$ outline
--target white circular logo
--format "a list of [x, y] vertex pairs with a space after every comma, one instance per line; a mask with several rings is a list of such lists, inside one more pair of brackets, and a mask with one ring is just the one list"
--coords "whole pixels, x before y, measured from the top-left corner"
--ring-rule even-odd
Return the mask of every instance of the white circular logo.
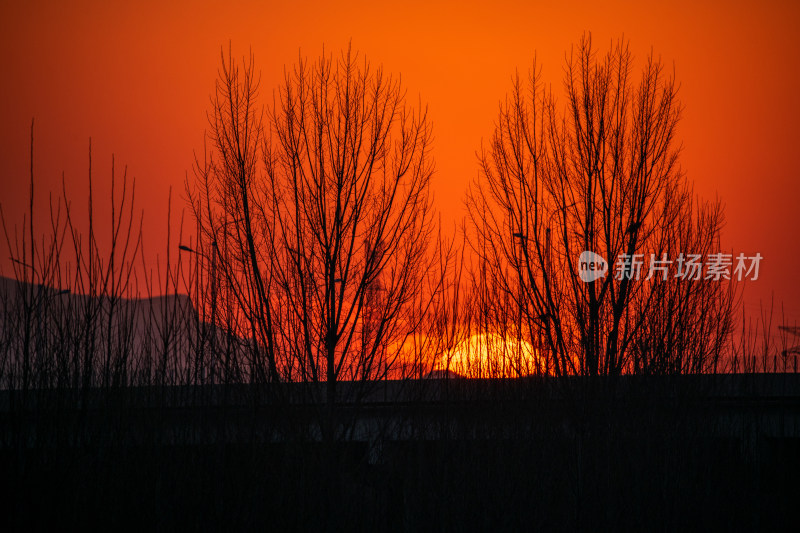
[[605, 276], [608, 271], [608, 263], [603, 257], [591, 251], [583, 251], [578, 258], [578, 273], [581, 280], [585, 282], [590, 282]]

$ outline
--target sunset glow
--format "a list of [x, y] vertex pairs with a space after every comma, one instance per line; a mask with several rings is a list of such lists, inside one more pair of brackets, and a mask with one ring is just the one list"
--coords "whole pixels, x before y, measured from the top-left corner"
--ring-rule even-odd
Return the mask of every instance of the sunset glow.
[[0, 523], [2, 531], [511, 531], [793, 531], [800, 522], [800, 127], [800, 1], [454, 0], [174, 0], [5, 0], [0, 5], [0, 472], [5, 488]]
[[[762, 278], [750, 286], [744, 302], [750, 307], [770, 300], [783, 301], [789, 318], [800, 318], [800, 285], [792, 281], [800, 255], [794, 239], [785, 242], [783, 235], [793, 234], [795, 209], [800, 193], [794, 155], [800, 141], [795, 124], [800, 116], [800, 101], [794, 95], [800, 71], [800, 38], [793, 27], [800, 7], [794, 2], [738, 3], [723, 6], [680, 1], [654, 10], [638, 2], [551, 4], [508, 1], [498, 3], [405, 3], [401, 9], [371, 2], [238, 3], [225, 9], [215, 2], [160, 4], [111, 4], [83, 1], [69, 4], [9, 3], [2, 8], [0, 39], [6, 58], [2, 104], [3, 117], [0, 198], [7, 221], [20, 221], [26, 204], [31, 117], [36, 119], [35, 161], [38, 215], [45, 218], [48, 192], [59, 193], [62, 170], [75, 205], [86, 206], [88, 138], [93, 138], [97, 196], [103, 199], [112, 155], [137, 179], [137, 204], [145, 210], [146, 255], [151, 259], [164, 254], [167, 193], [173, 189], [173, 214], [180, 212], [184, 176], [191, 171], [194, 153], [202, 152], [206, 115], [222, 48], [230, 42], [237, 57], [253, 50], [261, 79], [263, 103], [269, 102], [286, 69], [296, 61], [299, 51], [313, 57], [325, 49], [339, 51], [350, 41], [374, 63], [403, 78], [410, 99], [427, 105], [434, 128], [436, 173], [432, 187], [446, 226], [460, 222], [466, 188], [477, 175], [475, 152], [489, 138], [499, 102], [508, 93], [513, 72], [526, 73], [535, 57], [543, 69], [544, 81], [560, 92], [564, 56], [587, 29], [602, 46], [624, 34], [639, 61], [651, 50], [676, 72], [684, 111], [679, 133], [683, 148], [681, 166], [694, 183], [696, 192], [725, 201], [727, 218], [723, 248], [765, 256]], [[7, 274], [10, 267], [6, 253], [0, 263]]]

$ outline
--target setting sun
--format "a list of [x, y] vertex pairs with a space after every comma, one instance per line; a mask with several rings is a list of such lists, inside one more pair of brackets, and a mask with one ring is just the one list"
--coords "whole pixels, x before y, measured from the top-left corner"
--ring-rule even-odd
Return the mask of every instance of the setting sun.
[[534, 347], [526, 341], [506, 335], [494, 333], [474, 334], [443, 354], [437, 361], [435, 370], [449, 371], [463, 377], [476, 378], [504, 378], [521, 377], [533, 374], [547, 373], [545, 365], [540, 359]]

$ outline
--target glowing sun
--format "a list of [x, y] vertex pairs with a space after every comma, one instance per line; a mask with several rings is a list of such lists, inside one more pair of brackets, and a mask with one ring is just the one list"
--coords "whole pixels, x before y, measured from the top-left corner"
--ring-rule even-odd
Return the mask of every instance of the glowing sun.
[[474, 334], [441, 355], [436, 364], [436, 370], [453, 372], [463, 377], [476, 378], [518, 377], [543, 372], [544, 366], [539, 358], [538, 353], [531, 344], [524, 340], [495, 333]]

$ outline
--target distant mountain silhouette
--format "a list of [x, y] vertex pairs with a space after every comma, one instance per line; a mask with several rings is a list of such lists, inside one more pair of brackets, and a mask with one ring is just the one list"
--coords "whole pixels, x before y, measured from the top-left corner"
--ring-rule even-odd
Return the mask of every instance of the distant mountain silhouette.
[[[181, 294], [156, 296], [147, 298], [124, 298], [117, 296], [67, 293], [58, 288], [28, 283], [0, 276], [0, 355], [9, 369], [0, 369], [0, 387], [7, 387], [8, 375], [19, 375], [20, 361], [26, 351], [34, 374], [57, 372], [84, 375], [91, 363], [92, 384], [99, 384], [113, 374], [126, 383], [145, 383], [162, 379], [168, 383], [191, 383], [199, 379], [195, 365], [198, 344], [228, 338], [214, 325], [202, 322], [189, 296]], [[234, 343], [244, 344], [236, 338]]]

